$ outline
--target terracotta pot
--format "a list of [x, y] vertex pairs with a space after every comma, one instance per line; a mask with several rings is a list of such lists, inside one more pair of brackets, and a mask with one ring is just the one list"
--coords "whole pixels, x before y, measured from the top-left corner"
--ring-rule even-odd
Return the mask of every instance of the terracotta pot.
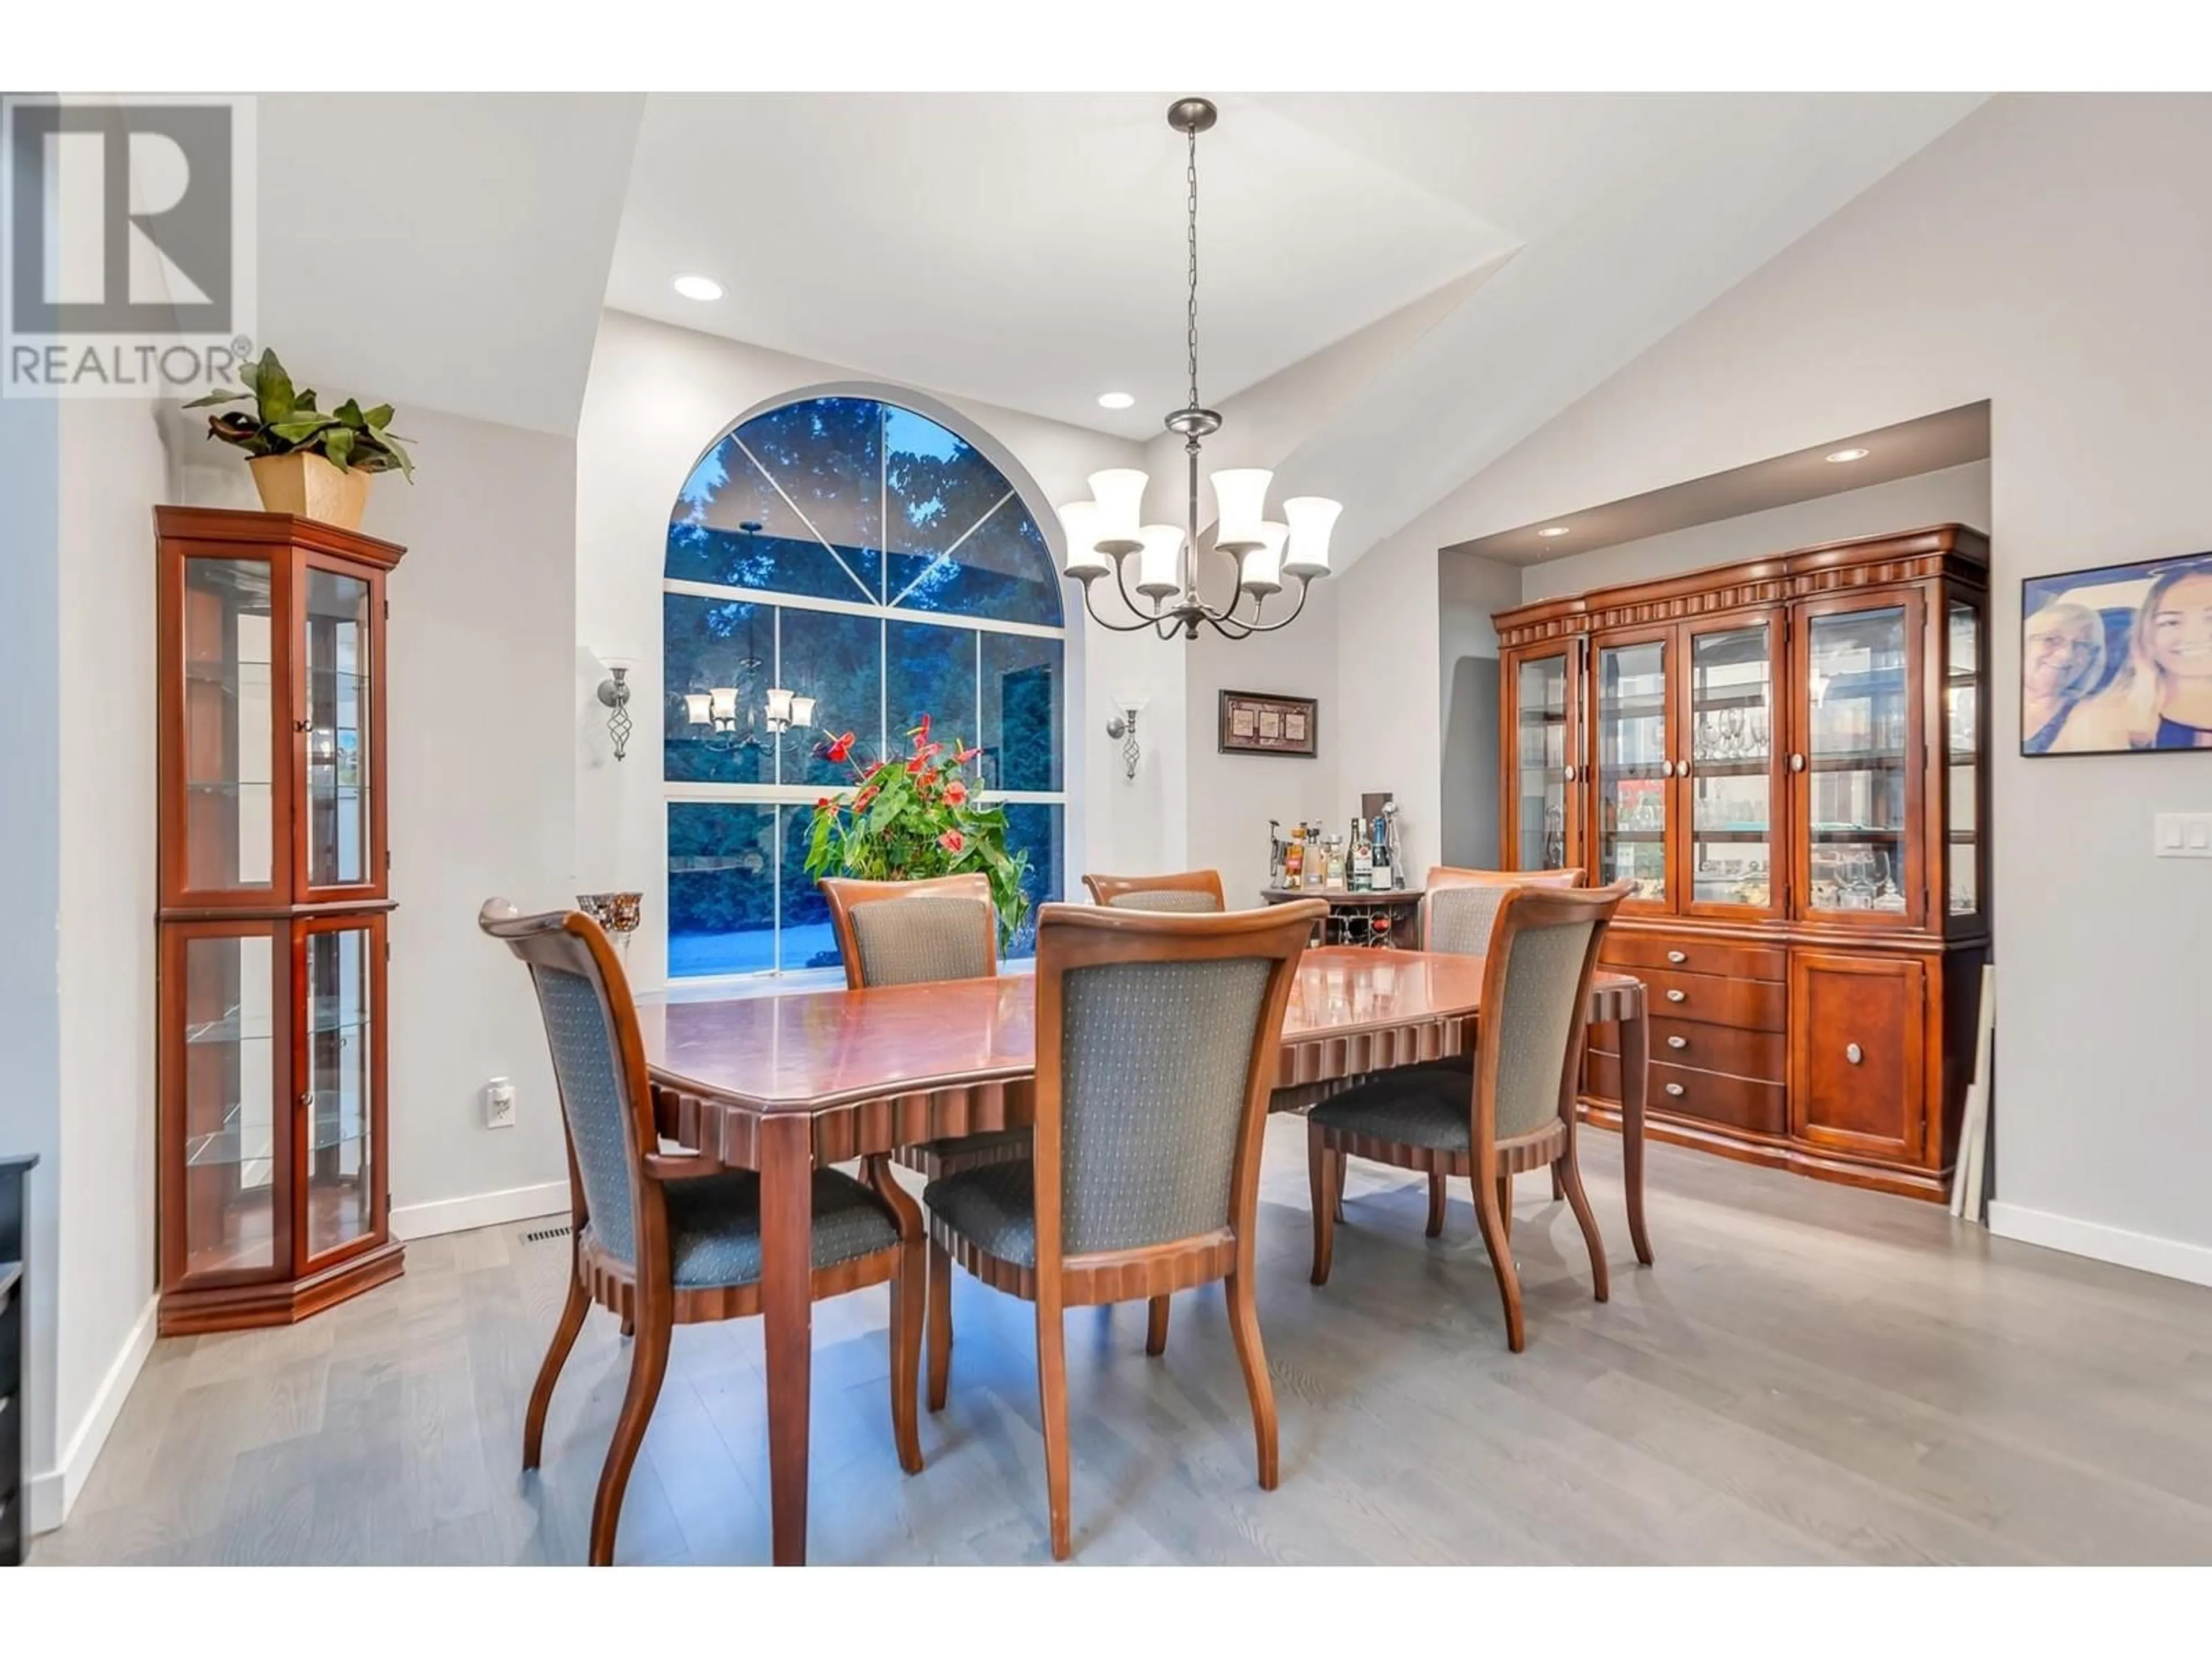
[[298, 453], [252, 458], [249, 463], [264, 507], [269, 511], [312, 519], [349, 530], [359, 528], [373, 475], [364, 471], [338, 468], [317, 453]]

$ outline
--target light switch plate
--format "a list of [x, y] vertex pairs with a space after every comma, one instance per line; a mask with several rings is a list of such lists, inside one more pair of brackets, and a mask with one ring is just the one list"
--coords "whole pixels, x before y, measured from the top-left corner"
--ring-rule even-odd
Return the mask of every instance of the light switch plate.
[[2212, 858], [2212, 813], [2158, 813], [2154, 821], [2154, 853], [2160, 858]]

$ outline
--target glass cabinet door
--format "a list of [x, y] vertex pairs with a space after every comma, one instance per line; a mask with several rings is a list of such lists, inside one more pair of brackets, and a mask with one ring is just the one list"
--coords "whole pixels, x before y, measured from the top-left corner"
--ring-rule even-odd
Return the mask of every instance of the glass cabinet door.
[[311, 890], [378, 885], [380, 849], [372, 845], [374, 817], [370, 714], [374, 659], [371, 633], [374, 586], [368, 578], [309, 562], [302, 572], [299, 652], [302, 665], [305, 767], [302, 834], [305, 886]]
[[1688, 838], [1686, 868], [1681, 872], [1689, 910], [1771, 910], [1778, 900], [1774, 823], [1778, 617], [1765, 617], [1707, 630], [1686, 629], [1687, 778], [1681, 799]]
[[180, 629], [183, 684], [169, 735], [181, 799], [181, 834], [169, 878], [172, 887], [214, 902], [247, 902], [267, 896], [278, 881], [283, 804], [276, 787], [279, 683], [275, 678], [275, 567], [266, 558], [191, 556], [182, 561]]
[[1946, 667], [1944, 682], [1947, 915], [1974, 916], [1980, 909], [1979, 769], [1981, 704], [1980, 616], [1974, 605], [1954, 599], [1948, 606]]
[[1924, 873], [1916, 866], [1914, 655], [1921, 607], [1917, 597], [1901, 596], [1859, 609], [1824, 608], [1805, 613], [1797, 701], [1803, 743], [1791, 764], [1802, 776], [1797, 832], [1804, 875], [1798, 905], [1830, 921], [1855, 916], [1888, 922], [1917, 913]]
[[1570, 658], [1565, 653], [1522, 659], [1513, 665], [1515, 805], [1508, 867], [1520, 871], [1564, 868], [1570, 859], [1571, 792], [1574, 762]]
[[288, 1097], [285, 978], [282, 925], [218, 922], [175, 933], [166, 945], [164, 999], [178, 999], [168, 1041], [182, 1044], [165, 1055], [167, 1106], [182, 1132], [171, 1136], [163, 1185], [182, 1225], [171, 1234], [165, 1279], [220, 1282], [270, 1276], [289, 1267], [289, 1218], [279, 1202], [291, 1139], [278, 1102]]
[[1599, 645], [1594, 654], [1594, 808], [1596, 863], [1592, 882], [1602, 885], [1626, 879], [1634, 883], [1633, 901], [1662, 906], [1669, 904], [1668, 843], [1673, 754], [1669, 741], [1668, 637]]
[[302, 1225], [307, 1264], [328, 1256], [377, 1232], [377, 1198], [383, 1175], [373, 1165], [374, 1119], [376, 1098], [376, 1030], [381, 1006], [382, 919], [352, 918], [341, 925], [308, 925], [304, 933], [307, 985], [304, 1061], [301, 1068], [302, 1130], [307, 1139]]

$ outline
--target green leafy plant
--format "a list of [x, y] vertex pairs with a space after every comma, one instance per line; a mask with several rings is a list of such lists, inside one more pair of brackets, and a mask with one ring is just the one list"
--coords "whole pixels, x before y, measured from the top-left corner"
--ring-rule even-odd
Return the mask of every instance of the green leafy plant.
[[988, 879], [1002, 945], [1012, 942], [1031, 908], [1024, 888], [1029, 869], [1027, 854], [1006, 848], [1006, 819], [1003, 806], [979, 805], [964, 769], [981, 751], [932, 740], [929, 717], [910, 732], [914, 753], [904, 760], [887, 757], [869, 765], [854, 757], [853, 732], [830, 737], [816, 750], [834, 763], [851, 765], [856, 786], [839, 797], [823, 797], [815, 805], [805, 868], [810, 878], [838, 875], [875, 880], [908, 880], [978, 871]]
[[259, 358], [241, 365], [242, 389], [214, 392], [186, 404], [187, 409], [250, 400], [255, 406], [252, 414], [236, 410], [209, 417], [210, 436], [234, 445], [255, 458], [303, 452], [318, 454], [340, 468], [372, 473], [398, 471], [411, 482], [413, 465], [404, 446], [410, 441], [388, 430], [394, 411], [389, 404], [363, 410], [351, 398], [331, 411], [319, 411], [313, 388], [296, 389], [273, 349], [265, 349]]

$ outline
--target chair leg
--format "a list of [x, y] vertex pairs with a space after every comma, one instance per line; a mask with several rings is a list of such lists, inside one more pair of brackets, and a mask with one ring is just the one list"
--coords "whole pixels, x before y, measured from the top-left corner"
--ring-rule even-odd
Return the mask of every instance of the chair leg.
[[1044, 1446], [1052, 1551], [1054, 1559], [1066, 1560], [1071, 1553], [1070, 1482], [1064, 1321], [1060, 1309], [1038, 1301], [1036, 1320], [1041, 1422]]
[[1442, 1171], [1432, 1170], [1428, 1173], [1428, 1197], [1429, 1206], [1425, 1232], [1426, 1237], [1434, 1238], [1441, 1237], [1443, 1231], [1447, 1201], [1445, 1177]]
[[1496, 1181], [1486, 1181], [1478, 1170], [1473, 1182], [1477, 1218], [1482, 1237], [1492, 1260], [1504, 1304], [1510, 1350], [1517, 1352], [1524, 1348], [1524, 1327], [1520, 1289], [1499, 1204]]
[[1554, 1175], [1565, 1188], [1566, 1198], [1584, 1236], [1591, 1262], [1595, 1300], [1602, 1304], [1609, 1299], [1609, 1282], [1607, 1265], [1597, 1225], [1571, 1151], [1553, 1162]]
[[615, 1426], [595, 1498], [590, 1524], [589, 1560], [592, 1565], [612, 1565], [619, 1514], [629, 1477], [654, 1408], [666, 1369], [672, 1329], [668, 1310], [647, 1304], [640, 1310], [627, 1391]]
[[1564, 1198], [1565, 1191], [1559, 1169], [1555, 1163], [1550, 1170], [1552, 1189], [1551, 1195], [1553, 1201], [1559, 1201]]
[[568, 1294], [529, 1399], [523, 1431], [522, 1467], [526, 1471], [538, 1468], [541, 1458], [544, 1427], [557, 1379], [574, 1346], [591, 1302], [581, 1278], [572, 1272]]
[[1147, 1325], [1146, 1352], [1149, 1356], [1157, 1357], [1164, 1354], [1166, 1346], [1170, 1319], [1170, 1297], [1164, 1294], [1149, 1298]]
[[634, 1339], [635, 1332], [635, 1314], [626, 1314], [621, 1318], [620, 1334], [623, 1339]]
[[1512, 1218], [1512, 1189], [1511, 1176], [1508, 1174], [1501, 1172], [1497, 1178], [1496, 1186], [1502, 1232], [1510, 1239]]
[[943, 1411], [946, 1401], [951, 1342], [951, 1287], [954, 1267], [950, 1255], [933, 1235], [927, 1249], [927, 1406], [932, 1413]]
[[1279, 1481], [1278, 1418], [1257, 1316], [1255, 1295], [1248, 1273], [1232, 1273], [1224, 1281], [1232, 1334], [1253, 1412], [1259, 1486], [1264, 1490], [1275, 1490]]
[[1310, 1189], [1314, 1249], [1310, 1282], [1316, 1285], [1327, 1285], [1332, 1266], [1335, 1194], [1341, 1189], [1338, 1176], [1344, 1157], [1328, 1147], [1322, 1127], [1308, 1122]]
[[1331, 1214], [1336, 1222], [1345, 1221], [1344, 1196], [1348, 1161], [1345, 1156], [1340, 1153], [1334, 1156], [1331, 1167], [1332, 1190], [1330, 1199]]

